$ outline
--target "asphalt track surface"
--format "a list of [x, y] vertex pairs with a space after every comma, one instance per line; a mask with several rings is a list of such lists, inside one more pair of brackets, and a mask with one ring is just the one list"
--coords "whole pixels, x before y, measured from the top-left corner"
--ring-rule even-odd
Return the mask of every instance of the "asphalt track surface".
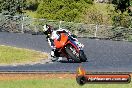
[[[85, 38], [80, 38], [79, 41], [85, 45], [84, 51], [87, 56], [88, 60], [89, 61], [81, 63], [84, 68], [89, 72], [132, 72], [132, 42], [119, 41], [101, 40], [96, 40]], [[3, 45], [15, 46], [16, 47], [32, 49], [49, 53], [51, 49], [50, 48], [46, 40], [45, 36], [41, 35], [40, 35], [20, 34], [0, 32], [0, 44]], [[55, 72], [53, 71], [60, 72], [75, 72], [78, 67], [81, 64], [77, 63], [72, 63], [65, 61], [67, 62], [57, 62], [42, 64], [36, 64], [32, 65], [26, 64], [28, 65], [9, 66], [0, 66], [0, 70], [1, 72], [6, 71], [6, 72], [17, 71], [30, 71]]]

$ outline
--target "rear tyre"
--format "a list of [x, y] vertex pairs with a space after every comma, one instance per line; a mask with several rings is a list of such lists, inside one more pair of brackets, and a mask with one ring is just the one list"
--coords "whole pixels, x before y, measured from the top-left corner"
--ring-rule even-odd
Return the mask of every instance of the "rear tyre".
[[[71, 50], [71, 48], [75, 50], [76, 50], [72, 45], [67, 45], [65, 49], [65, 50], [69, 57], [71, 57], [75, 62], [80, 63], [81, 62], [79, 58], [79, 54], [78, 56], [72, 53], [74, 52]], [[77, 52], [78, 51], [76, 51], [76, 52]]]
[[86, 62], [87, 60], [87, 58], [83, 50], [80, 50], [80, 58], [81, 62]]

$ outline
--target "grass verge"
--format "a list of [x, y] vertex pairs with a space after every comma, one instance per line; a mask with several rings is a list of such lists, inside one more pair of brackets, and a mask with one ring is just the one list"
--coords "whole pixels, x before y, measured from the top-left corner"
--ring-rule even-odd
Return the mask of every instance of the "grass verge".
[[132, 83], [128, 84], [86, 84], [82, 86], [81, 86], [77, 84], [75, 79], [60, 79], [54, 78], [52, 79], [35, 79], [19, 80], [12, 80], [0, 81], [0, 88], [132, 88]]
[[0, 45], [0, 64], [8, 64], [17, 63], [21, 63], [34, 62], [39, 61], [39, 60], [48, 58], [48, 55], [45, 53], [37, 51], [26, 49], [19, 48], [7, 46]]
[[86, 84], [82, 86], [78, 85], [76, 81], [75, 76], [77, 74], [41, 74], [43, 73], [39, 74], [12, 74], [8, 73], [10, 74], [0, 74], [0, 88], [132, 88], [132, 83], [128, 84]]

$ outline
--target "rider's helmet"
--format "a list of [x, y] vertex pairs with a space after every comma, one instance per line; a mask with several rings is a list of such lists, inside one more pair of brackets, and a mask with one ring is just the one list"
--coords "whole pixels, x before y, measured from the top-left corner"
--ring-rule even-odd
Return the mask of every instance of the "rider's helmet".
[[46, 24], [46, 25], [43, 26], [43, 30], [45, 35], [51, 35], [51, 34], [53, 31], [51, 27], [51, 26]]

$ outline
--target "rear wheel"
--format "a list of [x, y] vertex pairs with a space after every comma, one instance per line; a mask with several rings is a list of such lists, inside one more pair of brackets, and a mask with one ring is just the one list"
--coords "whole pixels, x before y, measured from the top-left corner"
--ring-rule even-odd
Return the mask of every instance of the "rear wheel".
[[65, 49], [65, 50], [69, 57], [70, 57], [76, 62], [81, 62], [79, 56], [79, 54], [75, 48], [71, 45], [67, 45]]

